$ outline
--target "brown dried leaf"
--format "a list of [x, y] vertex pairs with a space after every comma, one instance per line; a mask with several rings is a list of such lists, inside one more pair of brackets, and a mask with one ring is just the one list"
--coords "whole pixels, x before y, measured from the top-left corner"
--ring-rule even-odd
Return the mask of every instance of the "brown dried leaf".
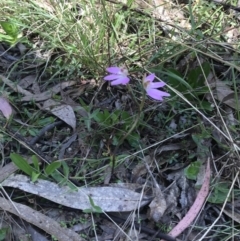
[[66, 104], [59, 105], [59, 102], [56, 101], [52, 99], [47, 99], [49, 100], [44, 101], [42, 108], [42, 109], [46, 110], [50, 112], [57, 117], [62, 120], [67, 124], [73, 128], [74, 131], [76, 127], [76, 117], [72, 107], [69, 105], [64, 105]]
[[238, 212], [233, 212], [232, 210], [225, 207], [226, 208], [222, 211], [233, 220], [239, 223], [240, 223], [240, 214], [236, 213]]
[[39, 94], [34, 94], [26, 95], [20, 100], [23, 101], [31, 101], [33, 100], [37, 102], [49, 99], [53, 96], [66, 88], [76, 84], [76, 81], [69, 81], [67, 82], [63, 82], [59, 84], [56, 85], [49, 90], [46, 91]]
[[240, 96], [239, 94], [236, 96], [234, 91], [224, 82], [221, 81], [217, 79], [213, 76], [213, 73], [210, 73], [208, 77], [208, 79], [211, 85], [212, 88], [213, 86], [213, 90], [214, 98], [220, 102], [225, 104], [229, 106], [234, 109], [238, 109], [240, 105], [239, 98], [240, 100]]
[[214, 96], [217, 100], [226, 104], [233, 108], [236, 108], [236, 102], [234, 96], [234, 91], [233, 91], [223, 82], [217, 80], [215, 84], [216, 84], [216, 87]]
[[167, 208], [167, 206], [165, 198], [163, 194], [160, 189], [156, 188], [155, 191], [155, 197], [152, 201], [149, 206], [150, 207], [149, 218], [155, 221], [155, 222], [159, 222], [159, 221], [165, 212], [165, 211]]
[[18, 84], [20, 84], [18, 85], [25, 89], [26, 88], [27, 88], [31, 85], [36, 81], [37, 77], [36, 75], [29, 75], [20, 80]]
[[66, 104], [71, 106], [75, 112], [79, 114], [84, 117], [88, 117], [88, 112], [78, 103], [73, 100], [70, 96], [66, 95], [66, 94], [65, 92], [64, 97], [62, 94], [63, 102]]
[[73, 128], [74, 131], [76, 128], [76, 117], [74, 112], [71, 106], [67, 105], [61, 105], [56, 107], [55, 107], [51, 109], [50, 108], [46, 109], [48, 110], [54, 115], [65, 122], [67, 124]]

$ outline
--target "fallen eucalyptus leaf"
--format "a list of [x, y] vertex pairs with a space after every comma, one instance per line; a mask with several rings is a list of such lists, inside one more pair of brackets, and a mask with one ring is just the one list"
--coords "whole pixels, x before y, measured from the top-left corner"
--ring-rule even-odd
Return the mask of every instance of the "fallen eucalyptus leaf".
[[54, 236], [59, 241], [84, 241], [84, 239], [80, 237], [77, 233], [69, 229], [63, 227], [58, 223], [54, 220], [39, 212], [33, 209], [28, 207], [28, 206], [11, 201], [9, 201], [4, 198], [0, 197], [0, 209], [9, 212], [30, 223], [43, 230], [47, 233]]
[[38, 179], [38, 181], [34, 183], [26, 176], [22, 175], [11, 175], [0, 184], [3, 186], [13, 187], [45, 198], [61, 205], [77, 209], [85, 210], [86, 209], [91, 209], [92, 207], [89, 201], [89, 197], [91, 197], [95, 205], [100, 207], [103, 211], [108, 212], [125, 212], [134, 210], [145, 205], [149, 203], [149, 198], [143, 197], [141, 193], [134, 192], [125, 188], [107, 187], [100, 187], [80, 188], [76, 191], [71, 190], [68, 186], [60, 186], [52, 182], [45, 180]]
[[46, 109], [48, 110], [54, 115], [60, 119], [73, 128], [74, 131], [76, 127], [76, 117], [72, 107], [69, 105], [59, 105], [61, 106], [57, 106], [51, 109], [50, 108]]
[[50, 112], [57, 117], [62, 120], [67, 124], [73, 128], [74, 131], [76, 127], [76, 117], [72, 107], [69, 105], [63, 104], [59, 105], [59, 102], [56, 101], [52, 99], [47, 99], [49, 100], [44, 101], [42, 108], [42, 109], [46, 110]]
[[215, 84], [215, 90], [213, 91], [214, 95], [214, 98], [221, 102], [229, 106], [234, 109], [238, 109], [240, 105], [239, 100], [240, 96], [239, 94], [235, 94], [234, 92], [226, 83], [219, 80], [215, 80], [214, 86]]
[[194, 220], [197, 216], [203, 205], [207, 197], [209, 192], [210, 176], [211, 171], [210, 168], [210, 161], [208, 160], [207, 164], [206, 173], [205, 175], [203, 184], [193, 204], [187, 213], [184, 217], [168, 234], [169, 235], [175, 238], [181, 234], [186, 228], [190, 226], [190, 225]]

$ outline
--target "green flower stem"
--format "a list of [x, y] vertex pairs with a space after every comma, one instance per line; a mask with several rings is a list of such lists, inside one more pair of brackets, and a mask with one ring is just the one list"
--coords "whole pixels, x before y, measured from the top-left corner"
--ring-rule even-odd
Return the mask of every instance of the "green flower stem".
[[[145, 95], [145, 91], [143, 91], [143, 97], [141, 102], [139, 106], [139, 111], [137, 116], [132, 126], [125, 135], [124, 134], [115, 148], [113, 152], [111, 157], [112, 165], [112, 174], [114, 171], [114, 169], [116, 161], [116, 154], [119, 148], [124, 141], [133, 131], [136, 127], [138, 123], [141, 116], [142, 111], [144, 106], [146, 94]], [[128, 84], [128, 88], [132, 95], [133, 95], [131, 87]]]

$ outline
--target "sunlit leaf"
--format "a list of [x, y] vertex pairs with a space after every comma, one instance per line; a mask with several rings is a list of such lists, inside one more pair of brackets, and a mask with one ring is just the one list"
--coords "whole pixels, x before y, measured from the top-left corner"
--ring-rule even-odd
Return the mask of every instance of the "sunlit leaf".
[[184, 173], [187, 178], [192, 180], [196, 180], [201, 166], [201, 162], [199, 161], [194, 161], [196, 162], [192, 162], [189, 166], [184, 169]]
[[1, 21], [0, 23], [2, 27], [6, 33], [8, 35], [14, 38], [17, 38], [19, 31], [18, 27], [17, 26], [17, 25], [12, 22], [6, 21]]

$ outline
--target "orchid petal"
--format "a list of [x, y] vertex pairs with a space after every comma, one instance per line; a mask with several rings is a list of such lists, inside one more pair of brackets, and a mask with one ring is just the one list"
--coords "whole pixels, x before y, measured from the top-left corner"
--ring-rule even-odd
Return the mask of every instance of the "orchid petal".
[[152, 82], [148, 84], [147, 89], [153, 89], [160, 88], [166, 85], [164, 82]]
[[143, 81], [146, 82], [152, 82], [154, 80], [155, 76], [155, 74], [151, 74], [149, 75], [146, 77], [145, 77]]
[[105, 69], [111, 74], [106, 76], [103, 79], [107, 81], [112, 81], [111, 84], [112, 85], [118, 85], [120, 84], [125, 85], [131, 80], [126, 76], [128, 75], [128, 71], [127, 68], [123, 67], [109, 67]]
[[108, 75], [104, 77], [104, 81], [105, 80], [109, 81], [117, 79], [121, 76], [120, 75], [112, 74], [110, 75]]
[[159, 100], [163, 100], [164, 95], [165, 96], [169, 96], [171, 95], [167, 93], [156, 89], [148, 89], [147, 91], [147, 95], [148, 95], [154, 99]]
[[118, 74], [122, 72], [122, 69], [118, 67], [109, 67], [105, 70], [107, 70], [107, 72], [114, 74]]
[[124, 77], [121, 77], [111, 82], [112, 87], [114, 85], [119, 85], [120, 84], [125, 85], [131, 80], [127, 77], [123, 76]]

